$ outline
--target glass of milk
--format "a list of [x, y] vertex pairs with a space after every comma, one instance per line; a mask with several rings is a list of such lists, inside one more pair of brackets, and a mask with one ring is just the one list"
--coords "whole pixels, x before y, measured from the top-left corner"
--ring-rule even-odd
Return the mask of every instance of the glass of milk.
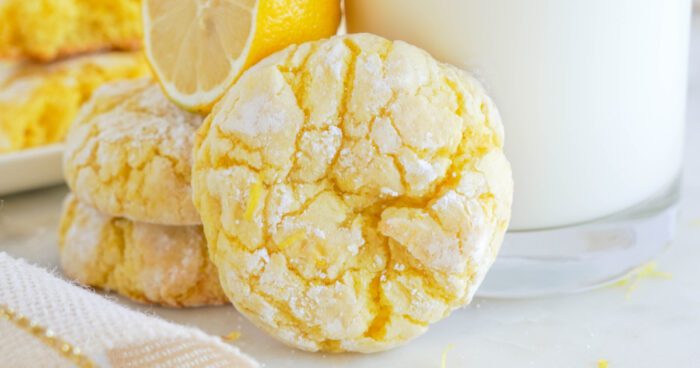
[[479, 292], [486, 296], [530, 296], [577, 291], [615, 280], [656, 255], [672, 238], [682, 159], [691, 0], [346, 0], [347, 32], [370, 32], [395, 40], [403, 40], [428, 50], [436, 58], [471, 71], [483, 82], [499, 106], [506, 130], [506, 152], [514, 170], [515, 194], [511, 227], [500, 256]]

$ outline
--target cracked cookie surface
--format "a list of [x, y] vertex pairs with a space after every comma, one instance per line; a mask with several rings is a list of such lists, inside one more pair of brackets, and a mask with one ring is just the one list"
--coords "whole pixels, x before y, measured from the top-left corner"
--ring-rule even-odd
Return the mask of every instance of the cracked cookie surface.
[[69, 185], [80, 200], [107, 214], [132, 220], [168, 225], [195, 225], [201, 223], [191, 198], [191, 183], [192, 148], [196, 130], [201, 124], [202, 116], [183, 111], [167, 99], [155, 82], [148, 78], [114, 83], [101, 87], [81, 110], [67, 137], [64, 159], [64, 174]]
[[150, 74], [148, 66], [141, 52], [114, 52], [102, 54], [84, 56], [50, 64], [14, 63], [0, 66], [0, 154], [63, 141], [65, 135], [83, 103], [88, 100], [95, 89], [105, 83], [117, 80], [140, 78]]
[[428, 326], [468, 303], [497, 254], [510, 217], [513, 185], [510, 168], [502, 150], [503, 128], [495, 106], [476, 79], [458, 69], [435, 61], [426, 52], [402, 42], [392, 42], [372, 35], [357, 34], [293, 46], [266, 59], [245, 73], [215, 108], [198, 132], [193, 173], [194, 199], [202, 217], [210, 253], [219, 270], [223, 289], [238, 309], [260, 327], [287, 344], [306, 350], [374, 352], [397, 346], [425, 332]]
[[227, 302], [218, 280], [217, 271], [209, 259], [201, 226], [167, 226], [135, 222], [103, 214], [94, 208], [80, 202], [71, 194], [65, 199], [59, 233], [60, 261], [64, 273], [79, 283], [107, 290], [115, 291], [136, 301], [176, 307], [187, 306], [218, 305]]

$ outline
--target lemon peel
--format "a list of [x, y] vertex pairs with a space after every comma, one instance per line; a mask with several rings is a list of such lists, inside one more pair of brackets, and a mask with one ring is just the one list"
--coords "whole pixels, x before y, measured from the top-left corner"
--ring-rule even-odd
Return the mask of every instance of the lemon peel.
[[651, 261], [640, 266], [624, 278], [612, 284], [613, 287], [626, 287], [625, 298], [630, 299], [632, 294], [639, 286], [640, 281], [644, 279], [655, 279], [670, 280], [674, 277], [671, 273], [659, 271], [657, 263], [653, 261]]
[[293, 244], [294, 244], [303, 239], [304, 239], [305, 235], [305, 231], [301, 230], [298, 230], [277, 244], [277, 247], [282, 250]]
[[250, 196], [248, 204], [244, 216], [247, 221], [252, 221], [254, 214], [260, 203], [260, 199], [263, 193], [263, 189], [262, 185], [258, 180], [251, 185], [250, 192]]
[[239, 339], [242, 335], [240, 331], [232, 331], [221, 338], [223, 339], [230, 342], [233, 342]]
[[324, 38], [335, 34], [340, 22], [340, 0], [181, 0], [174, 3], [167, 0], [143, 0], [143, 14], [145, 51], [150, 64], [165, 93], [180, 106], [190, 111], [209, 112], [213, 106], [244, 71], [263, 58], [289, 45]]
[[448, 344], [443, 351], [441, 357], [441, 368], [447, 368], [447, 356], [450, 351], [454, 348], [454, 345], [452, 344]]

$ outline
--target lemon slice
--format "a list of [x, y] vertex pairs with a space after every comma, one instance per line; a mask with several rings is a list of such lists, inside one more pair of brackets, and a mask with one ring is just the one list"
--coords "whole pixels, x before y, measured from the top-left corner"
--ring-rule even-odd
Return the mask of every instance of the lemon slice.
[[340, 19], [340, 0], [144, 0], [143, 5], [144, 31], [146, 55], [155, 75], [167, 95], [176, 103], [187, 110], [206, 112], [218, 101], [243, 71], [268, 55], [289, 45], [328, 37], [336, 33]]

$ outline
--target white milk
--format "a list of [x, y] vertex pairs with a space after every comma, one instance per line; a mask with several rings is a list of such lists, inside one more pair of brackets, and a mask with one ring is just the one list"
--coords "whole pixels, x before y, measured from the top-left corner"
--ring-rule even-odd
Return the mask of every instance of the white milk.
[[499, 106], [506, 129], [506, 153], [513, 166], [516, 189], [511, 229], [522, 230], [574, 224], [619, 212], [661, 192], [677, 179], [681, 167], [686, 87], [687, 57], [691, 0], [346, 0], [348, 32], [371, 32], [393, 39], [405, 40], [429, 51], [437, 58], [472, 71], [484, 82]]

